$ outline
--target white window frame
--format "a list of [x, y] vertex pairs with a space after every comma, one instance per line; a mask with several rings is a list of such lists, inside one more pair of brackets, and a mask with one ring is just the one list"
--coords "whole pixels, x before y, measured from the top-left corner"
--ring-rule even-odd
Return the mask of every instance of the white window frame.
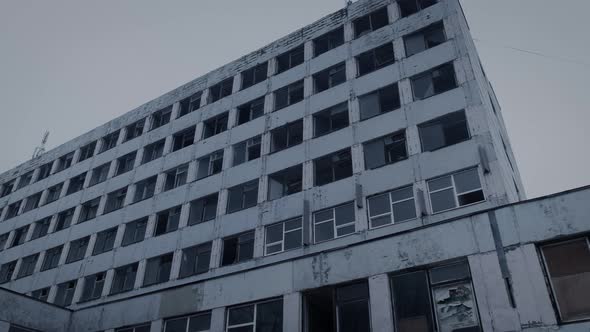
[[[430, 207], [430, 211], [434, 214], [436, 214], [448, 211], [481, 203], [486, 201], [485, 193], [482, 182], [482, 178], [478, 166], [466, 169], [445, 175], [430, 179], [426, 181], [428, 189], [428, 198]], [[472, 170], [476, 168], [476, 171], [480, 185], [479, 189], [474, 189], [469, 191], [458, 193], [456, 188], [455, 179], [455, 175]], [[431, 194], [447, 190], [452, 188], [455, 205], [453, 208], [437, 211], [433, 210]], [[484, 199], [480, 201], [468, 204], [462, 205], [459, 204], [458, 196], [467, 194], [472, 193], [478, 191], [482, 191]], [[440, 179], [446, 177], [450, 177], [452, 185], [442, 188], [437, 189], [433, 191], [430, 190], [430, 182]]]
[[[168, 322], [171, 321], [182, 319], [186, 319], [186, 322], [184, 331], [187, 332], [191, 332], [189, 330], [191, 319], [191, 318], [201, 316], [207, 315], [211, 316], [211, 314], [211, 312], [205, 312], [203, 313], [199, 313], [188, 315], [177, 317], [169, 318], [164, 320], [163, 329], [162, 331], [165, 332]], [[211, 326], [206, 330], [201, 330], [196, 332], [204, 332], [211, 331]]]
[[[291, 219], [265, 226], [265, 240], [264, 244], [265, 248], [265, 256], [272, 255], [280, 253], [285, 252], [284, 243], [286, 234], [298, 231], [301, 231], [301, 239], [303, 244], [303, 217], [297, 217]], [[279, 225], [277, 224], [282, 224], [282, 240], [270, 243], [265, 243], [268, 236], [268, 229], [271, 227]], [[299, 220], [300, 224], [300, 227], [289, 230], [286, 230], [285, 227], [286, 223], [295, 220]], [[281, 250], [276, 252], [268, 253], [268, 248], [277, 244], [281, 244]], [[295, 248], [288, 250], [293, 250], [297, 248]]]
[[[342, 204], [329, 208], [316, 211], [313, 214], [313, 231], [314, 243], [319, 243], [324, 242], [353, 234], [356, 232], [356, 210], [355, 213], [354, 220], [348, 223], [341, 225], [336, 225], [336, 219], [335, 212], [336, 208], [342, 207], [349, 204], [352, 204], [354, 210], [354, 202], [347, 202], [349, 203]], [[333, 229], [334, 233], [334, 238], [330, 239], [323, 240], [318, 242], [316, 239], [317, 232], [315, 227], [320, 224], [329, 223], [327, 222], [332, 222]], [[316, 222], [316, 214], [326, 211], [327, 210], [332, 210], [332, 218], [327, 220], [320, 221], [320, 223]], [[346, 234], [338, 236], [338, 229], [347, 227], [352, 225], [355, 226], [355, 230], [351, 233]]]
[[[227, 311], [225, 329], [226, 332], [230, 332], [230, 329], [252, 326], [252, 331], [256, 331], [257, 309], [258, 305], [281, 300], [283, 299], [276, 298], [248, 304], [233, 306], [228, 308]], [[240, 308], [248, 307], [249, 306], [254, 306], [253, 321], [249, 323], [244, 323], [230, 326], [229, 324], [230, 310]], [[284, 309], [284, 302], [283, 307]], [[284, 322], [284, 316], [283, 319]]]
[[[374, 229], [392, 225], [396, 223], [393, 212], [393, 206], [396, 204], [403, 203], [414, 199], [414, 208], [416, 211], [416, 199], [414, 190], [412, 185], [408, 185], [410, 186], [406, 186], [394, 189], [384, 193], [374, 195], [367, 198], [367, 204], [368, 216], [369, 228]], [[388, 212], [373, 216], [371, 216], [370, 206], [369, 202], [371, 198], [383, 195], [387, 194], [389, 198], [389, 206], [390, 210]], [[395, 201], [393, 201], [392, 197], [392, 193], [399, 191], [405, 190], [410, 188], [412, 192], [412, 197]], [[373, 227], [372, 224], [372, 219], [376, 219], [387, 215], [390, 215], [390, 223], [384, 225]], [[411, 220], [416, 219], [418, 215], [416, 212], [416, 217], [400, 221], [398, 222], [405, 222]]]

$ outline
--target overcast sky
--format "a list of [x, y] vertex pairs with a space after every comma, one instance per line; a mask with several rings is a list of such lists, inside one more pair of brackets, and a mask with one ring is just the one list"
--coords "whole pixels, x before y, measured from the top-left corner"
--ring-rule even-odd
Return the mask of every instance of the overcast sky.
[[[344, 0], [191, 0], [177, 1], [143, 0], [105, 0], [97, 1], [63, 0], [40, 1], [26, 0], [0, 0], [0, 173], [28, 160], [45, 130], [51, 131], [47, 148], [57, 146], [207, 72], [259, 48], [344, 6]], [[587, 16], [590, 6], [589, 0], [462, 0], [463, 5], [484, 66], [498, 96], [528, 196], [533, 197], [590, 184], [590, 137], [589, 78], [590, 24]], [[509, 46], [542, 53], [545, 57], [515, 51]]]

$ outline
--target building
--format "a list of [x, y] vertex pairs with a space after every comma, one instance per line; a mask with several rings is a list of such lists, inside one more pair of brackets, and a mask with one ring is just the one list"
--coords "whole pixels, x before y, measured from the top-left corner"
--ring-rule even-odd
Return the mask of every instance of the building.
[[[0, 175], [0, 331], [230, 331], [392, 331], [513, 331], [549, 328], [572, 331], [588, 329], [589, 309], [580, 294], [587, 294], [588, 273], [559, 262], [564, 257], [579, 257], [579, 266], [588, 266], [588, 188], [527, 202], [495, 95], [483, 71], [458, 0], [361, 0], [269, 45], [174, 90], [102, 126]], [[585, 289], [571, 291], [568, 277], [578, 280]], [[571, 237], [567, 242], [550, 242]]]

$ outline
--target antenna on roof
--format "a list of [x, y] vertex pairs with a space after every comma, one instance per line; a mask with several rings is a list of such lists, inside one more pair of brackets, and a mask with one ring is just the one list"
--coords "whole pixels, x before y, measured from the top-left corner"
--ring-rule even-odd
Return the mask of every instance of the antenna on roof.
[[35, 148], [33, 155], [33, 159], [34, 159], [42, 155], [45, 151], [45, 145], [48, 139], [49, 133], [49, 131], [45, 131], [42, 138], [41, 144]]

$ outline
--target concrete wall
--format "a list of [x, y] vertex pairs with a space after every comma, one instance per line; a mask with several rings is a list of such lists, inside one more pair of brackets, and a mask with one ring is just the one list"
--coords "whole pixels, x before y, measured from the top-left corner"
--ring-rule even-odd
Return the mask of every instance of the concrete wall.
[[0, 288], [0, 332], [8, 332], [9, 324], [13, 324], [24, 327], [38, 330], [46, 332], [59, 332], [68, 331], [72, 311], [63, 308], [39, 301], [5, 289]]

